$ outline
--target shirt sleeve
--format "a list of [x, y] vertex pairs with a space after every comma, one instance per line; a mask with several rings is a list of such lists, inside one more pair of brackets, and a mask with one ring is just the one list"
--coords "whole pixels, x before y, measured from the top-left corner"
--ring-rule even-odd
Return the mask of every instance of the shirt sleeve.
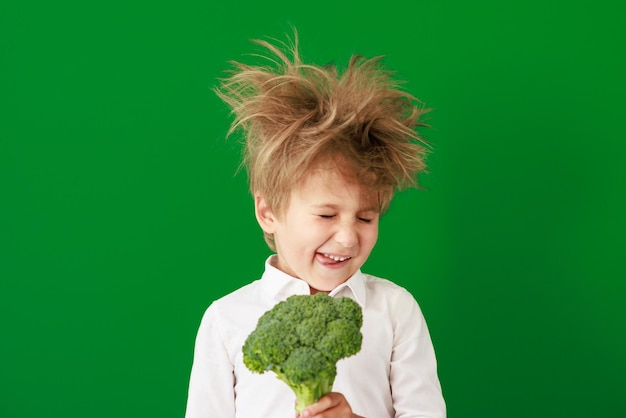
[[394, 316], [394, 343], [390, 366], [390, 382], [395, 412], [395, 418], [446, 418], [446, 407], [437, 373], [436, 359], [431, 339], [424, 317], [415, 299], [407, 292], [399, 303], [394, 305], [397, 309]]
[[235, 416], [234, 387], [234, 377], [233, 366], [227, 351], [223, 334], [220, 329], [220, 325], [214, 309], [210, 306], [203, 316], [195, 342], [194, 357], [190, 379], [186, 412], [185, 418], [199, 418], [222, 417], [226, 418]]

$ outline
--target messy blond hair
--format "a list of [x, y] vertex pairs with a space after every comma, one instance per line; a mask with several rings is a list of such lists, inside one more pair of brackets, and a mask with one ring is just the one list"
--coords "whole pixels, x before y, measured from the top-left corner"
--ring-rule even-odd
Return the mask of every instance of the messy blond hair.
[[[334, 163], [364, 186], [377, 190], [379, 194], [379, 208], [382, 213], [388, 208], [395, 190], [418, 186], [417, 175], [425, 169], [426, 142], [417, 134], [416, 127], [425, 126], [420, 117], [427, 111], [415, 97], [399, 89], [390, 72], [382, 65], [380, 56], [370, 59], [357, 55], [352, 56], [346, 69], [340, 72], [334, 65], [320, 66], [303, 63], [299, 56], [297, 35], [294, 30], [293, 44], [277, 42], [282, 48], [264, 40], [252, 41], [268, 50], [270, 56], [260, 56], [269, 61], [268, 65], [252, 66], [237, 62], [232, 63], [235, 67], [216, 89], [216, 93], [230, 106], [235, 117], [228, 135], [238, 129], [243, 130], [245, 139], [242, 165], [247, 169], [252, 194], [262, 194], [271, 210], [280, 215], [288, 202], [291, 190], [301, 181], [307, 172], [322, 162]], [[271, 237], [265, 237], [272, 248]]]

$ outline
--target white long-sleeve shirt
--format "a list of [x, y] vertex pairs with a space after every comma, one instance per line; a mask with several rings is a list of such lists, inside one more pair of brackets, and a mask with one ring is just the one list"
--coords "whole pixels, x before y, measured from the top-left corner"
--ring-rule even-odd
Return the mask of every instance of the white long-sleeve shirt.
[[[389, 281], [359, 272], [332, 291], [329, 295], [350, 297], [360, 304], [363, 310], [362, 349], [357, 355], [338, 361], [333, 391], [343, 393], [355, 414], [371, 418], [445, 418], [446, 410], [436, 369], [435, 353], [424, 318], [418, 305], [410, 293], [403, 288]], [[242, 347], [247, 336], [255, 329], [258, 318], [277, 303], [294, 294], [310, 294], [307, 282], [292, 277], [273, 267], [271, 257], [267, 260], [263, 277], [213, 302], [204, 315], [197, 335], [187, 403], [186, 418], [294, 418], [295, 394], [271, 372], [256, 374], [249, 371], [243, 363]]]

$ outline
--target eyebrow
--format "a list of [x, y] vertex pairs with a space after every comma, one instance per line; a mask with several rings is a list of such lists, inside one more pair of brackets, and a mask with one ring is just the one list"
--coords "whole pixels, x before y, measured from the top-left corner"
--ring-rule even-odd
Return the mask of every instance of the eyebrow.
[[[339, 209], [339, 205], [331, 204], [314, 204], [310, 206], [314, 209], [328, 209], [337, 210]], [[378, 213], [379, 211], [373, 206], [368, 206], [370, 207], [365, 207], [359, 208], [358, 212], [360, 213], [365, 212], [374, 212]]]

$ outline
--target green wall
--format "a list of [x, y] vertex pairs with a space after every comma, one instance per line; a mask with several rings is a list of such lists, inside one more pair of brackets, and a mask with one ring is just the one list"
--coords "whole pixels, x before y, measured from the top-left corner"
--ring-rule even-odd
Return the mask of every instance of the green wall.
[[626, 150], [624, 130], [626, 8], [617, 1], [418, 1], [353, 3], [323, 0], [311, 3], [186, 1], [178, 2], [60, 0], [56, 2], [4, 2], [0, 8], [0, 416], [8, 418], [37, 417], [182, 417], [195, 335], [203, 311], [212, 300], [258, 277], [268, 251], [257, 228], [243, 173], [236, 174], [239, 152], [235, 141], [225, 141], [229, 112], [209, 90], [228, 67], [227, 61], [256, 50], [248, 39], [267, 36], [283, 39], [293, 23], [299, 30], [303, 57], [315, 62], [344, 64], [351, 53], [386, 56], [386, 63], [408, 82], [405, 87], [433, 108], [425, 135], [435, 145], [424, 190], [401, 193], [383, 220], [379, 243], [364, 270], [390, 278], [411, 290], [424, 309], [438, 354], [441, 379], [451, 418], [583, 417], [596, 418], [623, 417], [626, 368], [625, 171], [622, 165]]

